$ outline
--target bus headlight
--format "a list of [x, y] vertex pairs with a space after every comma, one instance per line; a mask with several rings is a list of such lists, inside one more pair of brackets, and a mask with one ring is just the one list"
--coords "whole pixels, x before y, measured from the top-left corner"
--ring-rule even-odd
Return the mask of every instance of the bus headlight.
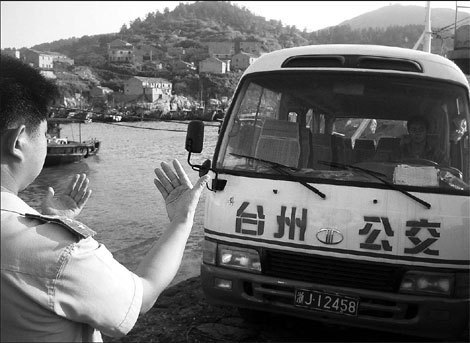
[[241, 269], [254, 272], [261, 273], [261, 266], [259, 254], [256, 250], [252, 249], [234, 246], [219, 244], [218, 248], [217, 261], [218, 265], [220, 266], [237, 269]]
[[454, 274], [446, 273], [434, 273], [414, 271], [410, 271], [405, 273], [400, 286], [400, 292], [418, 294], [442, 295], [450, 296], [453, 292], [455, 280]]

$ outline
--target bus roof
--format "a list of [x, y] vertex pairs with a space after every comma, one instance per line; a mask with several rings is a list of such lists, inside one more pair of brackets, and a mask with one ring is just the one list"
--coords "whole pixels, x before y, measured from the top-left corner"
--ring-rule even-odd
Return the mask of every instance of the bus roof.
[[[468, 89], [468, 82], [466, 76], [455, 63], [444, 57], [435, 54], [404, 48], [374, 45], [334, 44], [314, 45], [283, 49], [264, 54], [252, 63], [246, 70], [244, 75], [259, 72], [282, 70], [340, 70], [375, 71], [381, 70], [388, 73], [396, 73], [450, 80], [465, 85]], [[335, 65], [334, 61], [349, 60], [349, 56], [355, 56], [356, 63], [358, 58], [381, 62], [378, 64], [374, 62], [360, 66], [356, 64], [346, 63], [342, 65]], [[290, 63], [286, 62], [297, 60], [297, 63]], [[414, 71], [412, 65], [417, 66]]]

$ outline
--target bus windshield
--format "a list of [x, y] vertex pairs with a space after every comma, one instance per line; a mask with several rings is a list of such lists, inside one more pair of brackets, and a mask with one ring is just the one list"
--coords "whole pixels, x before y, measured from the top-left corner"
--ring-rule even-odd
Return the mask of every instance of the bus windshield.
[[228, 120], [216, 163], [217, 169], [242, 175], [286, 175], [279, 172], [279, 166], [286, 169], [290, 178], [296, 177], [308, 182], [350, 184], [376, 184], [391, 183], [398, 187], [427, 188], [441, 192], [469, 192], [469, 169], [468, 126], [469, 115], [468, 92], [465, 87], [439, 80], [418, 78], [396, 74], [318, 71], [291, 71], [254, 74], [243, 79]]

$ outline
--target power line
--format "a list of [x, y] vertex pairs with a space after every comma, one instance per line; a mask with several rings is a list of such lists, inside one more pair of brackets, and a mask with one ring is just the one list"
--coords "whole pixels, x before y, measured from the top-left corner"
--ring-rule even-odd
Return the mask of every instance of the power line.
[[437, 30], [436, 32], [440, 32], [444, 30], [446, 30], [453, 27], [454, 26], [458, 23], [463, 22], [461, 21], [469, 20], [470, 18], [470, 17], [465, 17], [467, 18], [463, 18], [457, 21], [456, 22], [443, 27]]

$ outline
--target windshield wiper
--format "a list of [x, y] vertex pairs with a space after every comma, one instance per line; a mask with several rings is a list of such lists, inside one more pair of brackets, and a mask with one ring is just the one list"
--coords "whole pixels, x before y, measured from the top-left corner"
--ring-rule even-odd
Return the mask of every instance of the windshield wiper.
[[292, 180], [298, 182], [321, 197], [322, 199], [326, 199], [326, 195], [316, 188], [302, 181], [295, 175], [288, 171], [289, 169], [293, 169], [291, 167], [274, 162], [267, 160], [265, 160], [251, 156], [233, 153], [228, 153], [231, 155], [238, 157], [248, 158], [249, 159], [261, 162], [268, 164], [272, 167], [272, 169], [282, 174], [290, 176]]
[[386, 175], [377, 172], [351, 165], [334, 162], [324, 161], [319, 160], [318, 163], [321, 164], [343, 169], [347, 169], [358, 170], [379, 180], [384, 184], [390, 188], [390, 189], [398, 191], [402, 193], [421, 204], [430, 210], [431, 205], [425, 201], [413, 195], [408, 192], [397, 187], [392, 183], [388, 182], [388, 181], [381, 178], [380, 176], [386, 177]]

